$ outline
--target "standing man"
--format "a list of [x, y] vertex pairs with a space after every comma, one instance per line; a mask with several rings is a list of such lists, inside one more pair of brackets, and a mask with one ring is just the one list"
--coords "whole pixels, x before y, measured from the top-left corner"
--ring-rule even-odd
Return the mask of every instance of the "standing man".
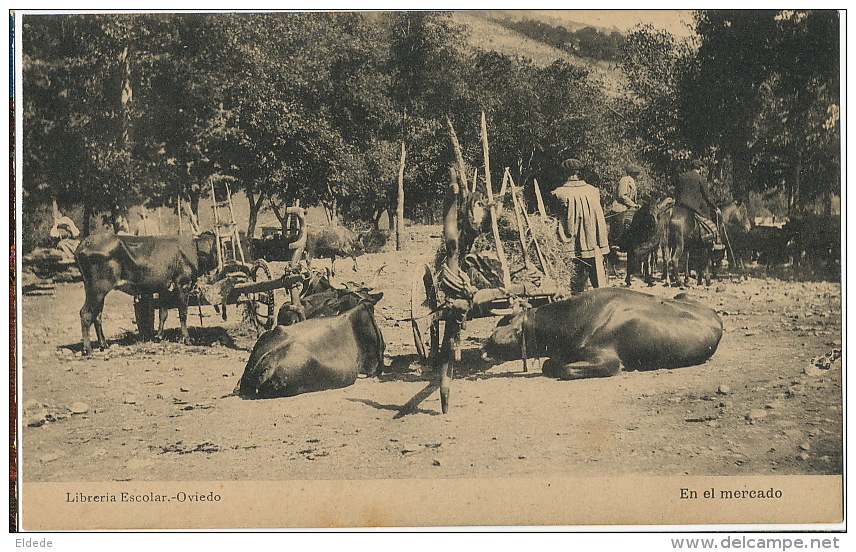
[[712, 220], [714, 212], [718, 217], [721, 212], [712, 198], [707, 180], [702, 174], [705, 167], [703, 162], [699, 160], [692, 160], [691, 169], [679, 176], [676, 191], [676, 203], [693, 211], [699, 224], [700, 234], [704, 243], [711, 245], [713, 249], [724, 249], [724, 245], [721, 243], [717, 224]]
[[606, 285], [607, 280], [602, 257], [609, 252], [607, 233], [607, 227], [598, 189], [582, 180], [579, 175], [583, 163], [576, 159], [566, 159], [561, 165], [567, 176], [565, 183], [551, 193], [562, 203], [562, 217], [559, 221], [558, 230], [560, 240], [566, 244], [572, 256], [574, 265], [574, 273], [571, 280], [571, 291], [575, 294], [584, 291], [587, 278], [594, 288]]

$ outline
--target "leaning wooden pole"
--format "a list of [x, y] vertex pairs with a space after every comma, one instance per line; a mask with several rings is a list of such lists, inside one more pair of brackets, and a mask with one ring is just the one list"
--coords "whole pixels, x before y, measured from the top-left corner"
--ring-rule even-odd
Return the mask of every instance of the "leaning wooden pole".
[[540, 187], [538, 183], [537, 179], [533, 179], [536, 198], [540, 216], [544, 219], [548, 218], [547, 217], [546, 209], [543, 200], [541, 193]]
[[406, 149], [404, 141], [402, 141], [401, 148], [401, 155], [398, 176], [398, 189], [397, 202], [396, 225], [396, 251], [402, 250], [403, 244], [402, 237], [404, 225], [404, 175], [406, 155]]
[[529, 257], [524, 226], [522, 220], [521, 211], [523, 208], [518, 200], [516, 187], [511, 177], [509, 169], [505, 167], [505, 175], [504, 180], [507, 180], [510, 187], [514, 211], [521, 249], [525, 267], [528, 271], [533, 267]]
[[[532, 238], [532, 242], [537, 254], [539, 262], [541, 265], [544, 272], [548, 279], [555, 281], [552, 269], [546, 257], [541, 249], [537, 239], [533, 232]], [[531, 232], [532, 224], [524, 207], [523, 212], [523, 216], [527, 226]]]
[[488, 199], [492, 227], [496, 249], [501, 265], [503, 276], [503, 283], [506, 289], [510, 289], [511, 285], [511, 278], [500, 236], [497, 217], [497, 211], [493, 196], [491, 180], [489, 150], [489, 146], [486, 123], [485, 113], [481, 112], [481, 134], [483, 149], [485, 172], [484, 176]]

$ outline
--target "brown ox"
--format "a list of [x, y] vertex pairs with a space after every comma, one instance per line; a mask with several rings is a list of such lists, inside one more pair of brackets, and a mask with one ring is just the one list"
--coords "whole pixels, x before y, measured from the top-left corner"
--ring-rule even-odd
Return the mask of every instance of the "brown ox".
[[353, 231], [343, 226], [332, 224], [310, 229], [307, 234], [306, 257], [309, 262], [314, 258], [331, 258], [331, 274], [335, 274], [334, 264], [336, 257], [350, 257], [353, 262], [353, 269], [357, 271], [357, 256], [363, 253], [361, 241]]
[[262, 335], [255, 345], [238, 385], [238, 394], [244, 398], [265, 398], [289, 396], [310, 392], [350, 386], [355, 382], [359, 373], [375, 376], [382, 368], [385, 345], [381, 331], [374, 319], [373, 305], [369, 302], [361, 302], [356, 307], [338, 316], [306, 320], [290, 326], [278, 326]]
[[[190, 340], [186, 322], [188, 295], [197, 278], [216, 267], [216, 258], [214, 253], [215, 239], [212, 233], [205, 233], [195, 239], [166, 236], [130, 236], [107, 233], [98, 233], [89, 236], [81, 242], [74, 255], [83, 277], [86, 296], [85, 302], [80, 311], [82, 335], [83, 355], [91, 354], [90, 327], [94, 323], [99, 346], [103, 351], [107, 346], [101, 323], [101, 316], [106, 295], [114, 288], [137, 297], [157, 294], [162, 304], [167, 305], [172, 301], [177, 303], [183, 341], [188, 344]], [[161, 308], [157, 337], [162, 338], [164, 325], [167, 315], [167, 308]]]
[[522, 357], [524, 342], [527, 357], [549, 357], [541, 371], [552, 378], [569, 379], [611, 376], [624, 369], [643, 370], [689, 366], [703, 363], [715, 353], [722, 335], [722, 323], [715, 311], [680, 294], [673, 299], [666, 299], [626, 289], [614, 288], [598, 288], [559, 302], [505, 316], [484, 346], [485, 358], [505, 361]]

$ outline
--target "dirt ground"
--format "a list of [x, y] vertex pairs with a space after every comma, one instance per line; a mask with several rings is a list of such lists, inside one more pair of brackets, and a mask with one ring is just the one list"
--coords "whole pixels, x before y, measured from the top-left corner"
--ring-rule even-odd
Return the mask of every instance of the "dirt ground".
[[[81, 358], [78, 310], [83, 302], [83, 283], [58, 283], [33, 289], [21, 299], [22, 403], [22, 478], [27, 481], [254, 480], [483, 477], [563, 475], [724, 475], [841, 474], [843, 453], [841, 365], [841, 284], [764, 276], [756, 269], [747, 281], [724, 276], [709, 288], [691, 287], [690, 294], [720, 312], [726, 331], [716, 354], [704, 365], [671, 370], [623, 373], [611, 378], [563, 382], [542, 376], [536, 362], [524, 374], [519, 361], [489, 367], [479, 359], [478, 349], [498, 318], [471, 320], [464, 333], [464, 356], [452, 388], [452, 409], [443, 416], [431, 373], [418, 365], [408, 317], [411, 279], [430, 260], [439, 241], [440, 227], [413, 227], [405, 251], [361, 256], [356, 273], [345, 260], [337, 263], [339, 277], [363, 283], [385, 264], [376, 288], [386, 294], [375, 310], [386, 341], [385, 374], [376, 378], [361, 378], [349, 388], [278, 399], [245, 400], [231, 395], [257, 337], [235, 313], [224, 323], [211, 307], [203, 307], [203, 328], [196, 308], [190, 310], [192, 346], [178, 344], [177, 315], [170, 312], [168, 339], [160, 344], [136, 340], [131, 297], [117, 291], [108, 296], [103, 318], [110, 349]], [[678, 291], [658, 285], [650, 289], [637, 282], [633, 289], [671, 297]]]

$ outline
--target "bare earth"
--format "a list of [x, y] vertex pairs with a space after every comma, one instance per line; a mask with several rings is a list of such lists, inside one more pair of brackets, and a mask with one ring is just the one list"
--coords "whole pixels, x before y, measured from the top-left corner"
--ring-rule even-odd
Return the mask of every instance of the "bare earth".
[[[413, 227], [404, 253], [389, 252], [361, 257], [357, 273], [346, 260], [337, 263], [340, 278], [362, 282], [386, 264], [376, 287], [386, 294], [375, 310], [387, 344], [385, 373], [377, 378], [362, 378], [349, 388], [280, 399], [244, 400], [232, 395], [256, 337], [233, 307], [226, 323], [209, 307], [203, 307], [204, 327], [199, 327], [199, 310], [191, 309], [192, 347], [178, 344], [177, 314], [171, 311], [165, 343], [146, 343], [136, 340], [131, 297], [117, 291], [108, 296], [103, 318], [110, 349], [81, 358], [78, 311], [84, 299], [82, 283], [61, 283], [22, 298], [22, 476], [26, 481], [255, 480], [484, 477], [568, 475], [729, 475], [838, 474], [842, 472], [842, 407], [841, 362], [811, 361], [841, 348], [841, 287], [839, 283], [790, 281], [754, 275], [745, 281], [723, 277], [709, 288], [693, 287], [689, 293], [721, 313], [726, 331], [717, 353], [704, 365], [679, 369], [623, 373], [609, 379], [562, 382], [541, 376], [537, 362], [524, 374], [520, 361], [489, 367], [478, 358], [478, 348], [498, 319], [471, 320], [464, 333], [464, 359], [456, 371], [450, 413], [441, 415], [438, 392], [417, 361], [408, 321], [411, 279], [424, 263], [429, 263], [439, 240], [440, 227]], [[634, 284], [635, 289], [665, 296], [677, 294], [675, 289]]]

